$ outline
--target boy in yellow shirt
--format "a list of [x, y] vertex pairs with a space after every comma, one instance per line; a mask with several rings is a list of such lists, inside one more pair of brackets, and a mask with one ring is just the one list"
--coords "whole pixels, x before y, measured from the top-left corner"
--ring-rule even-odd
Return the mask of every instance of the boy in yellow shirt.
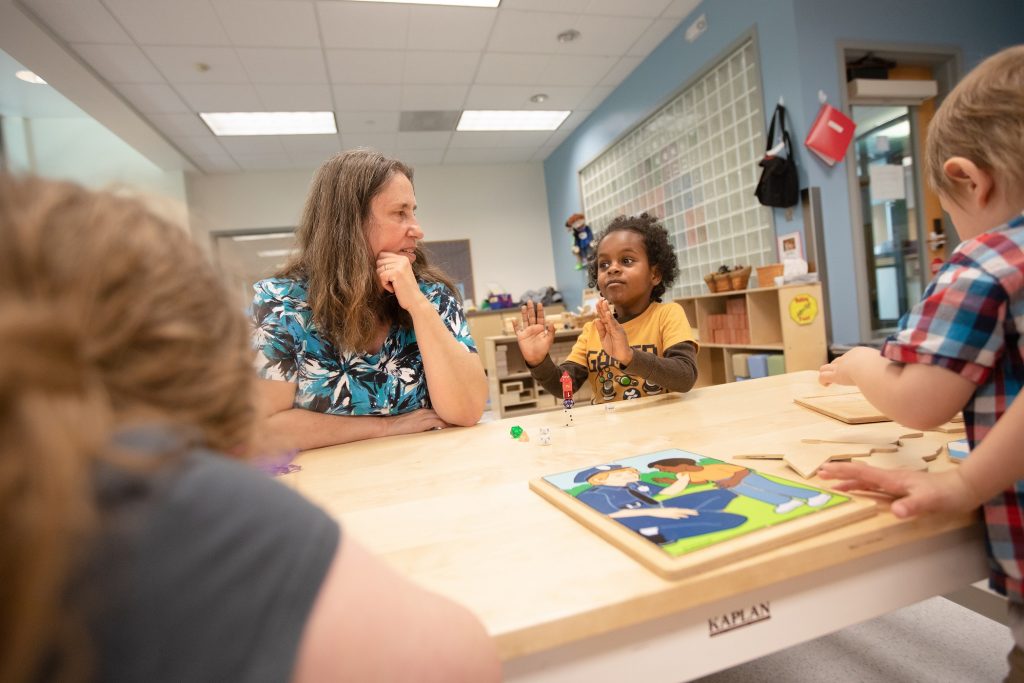
[[[519, 348], [532, 374], [551, 395], [562, 396], [560, 380], [563, 371], [569, 373], [575, 392], [589, 379], [593, 386], [595, 404], [637, 398], [669, 391], [687, 392], [697, 378], [697, 343], [682, 307], [674, 303], [662, 303], [661, 298], [678, 274], [678, 263], [666, 231], [653, 217], [645, 213], [638, 217], [618, 217], [598, 238], [597, 257], [588, 266], [591, 283], [596, 285], [604, 298], [597, 305], [598, 318], [586, 324], [566, 361], [557, 367], [548, 355], [554, 339], [554, 326], [545, 323], [543, 305], [530, 303], [522, 305], [522, 322], [515, 325]], [[614, 316], [608, 303], [615, 305]]]

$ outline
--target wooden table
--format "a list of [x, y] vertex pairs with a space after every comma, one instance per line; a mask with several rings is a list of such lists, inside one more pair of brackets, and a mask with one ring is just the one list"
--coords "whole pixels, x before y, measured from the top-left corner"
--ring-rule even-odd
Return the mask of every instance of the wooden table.
[[[575, 408], [574, 427], [563, 427], [561, 412], [544, 413], [457, 429], [364, 442], [306, 452], [296, 461], [303, 469], [283, 478], [342, 521], [344, 529], [409, 577], [470, 607], [483, 621], [498, 644], [508, 680], [609, 680], [682, 681], [738, 664], [974, 582], [986, 575], [980, 522], [974, 514], [899, 521], [882, 506], [877, 516], [707, 572], [673, 582], [660, 578], [529, 490], [527, 480], [556, 472], [672, 447], [721, 458], [733, 443], [756, 434], [799, 430], [832, 420], [792, 403], [793, 397], [822, 393], [814, 372], [807, 371], [618, 404]], [[755, 469], [795, 477], [781, 462], [757, 461]], [[542, 447], [535, 436], [540, 425], [552, 427], [553, 444]], [[534, 438], [528, 442], [513, 441], [508, 431], [516, 423]], [[747, 623], [743, 627], [712, 635], [711, 630]], [[932, 467], [952, 467], [941, 458]]]

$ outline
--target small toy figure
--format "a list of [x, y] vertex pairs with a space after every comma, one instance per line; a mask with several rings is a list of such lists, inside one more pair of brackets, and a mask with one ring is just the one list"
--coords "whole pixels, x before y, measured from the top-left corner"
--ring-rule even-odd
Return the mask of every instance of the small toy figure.
[[572, 233], [573, 243], [572, 251], [576, 255], [577, 261], [576, 270], [582, 270], [590, 259], [592, 255], [591, 248], [593, 237], [592, 231], [586, 223], [584, 214], [580, 213], [574, 213], [567, 220], [565, 226]]
[[572, 409], [574, 405], [572, 380], [567, 371], [563, 371], [560, 380], [562, 388], [563, 400], [563, 415], [565, 419], [565, 426], [572, 426], [573, 422], [573, 418]]

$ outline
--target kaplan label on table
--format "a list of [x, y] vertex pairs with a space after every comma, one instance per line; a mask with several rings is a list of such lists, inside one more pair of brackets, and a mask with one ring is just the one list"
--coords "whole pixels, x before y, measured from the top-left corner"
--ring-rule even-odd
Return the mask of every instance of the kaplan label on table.
[[714, 637], [745, 626], [771, 619], [770, 601], [765, 601], [743, 609], [737, 610], [717, 616], [708, 619], [709, 637]]

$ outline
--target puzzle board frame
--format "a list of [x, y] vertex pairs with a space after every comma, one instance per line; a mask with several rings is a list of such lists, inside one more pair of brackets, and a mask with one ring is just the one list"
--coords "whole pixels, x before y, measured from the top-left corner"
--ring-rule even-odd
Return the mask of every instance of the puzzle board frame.
[[[714, 569], [763, 551], [819, 534], [874, 515], [876, 511], [875, 502], [803, 482], [776, 477], [799, 487], [816, 489], [848, 500], [831, 507], [824, 507], [804, 516], [782, 521], [778, 525], [755, 529], [744, 535], [732, 538], [673, 557], [656, 544], [578, 499], [547, 479], [553, 477], [566, 477], [591, 468], [583, 467], [529, 481], [529, 488], [577, 521], [648, 568], [666, 579], [677, 579]], [[633, 467], [640, 460], [680, 457], [708, 459], [701, 455], [678, 449], [667, 450], [617, 459], [604, 464], [628, 464]]]

